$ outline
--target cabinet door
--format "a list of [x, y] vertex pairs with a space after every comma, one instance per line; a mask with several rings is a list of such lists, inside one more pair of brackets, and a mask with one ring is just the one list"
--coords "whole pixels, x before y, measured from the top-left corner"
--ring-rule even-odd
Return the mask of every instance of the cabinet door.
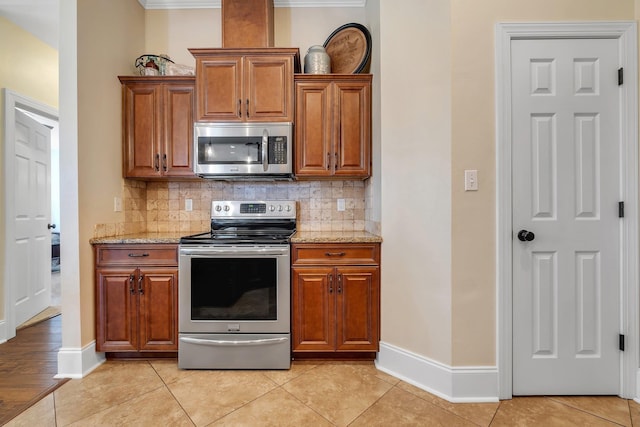
[[123, 86], [123, 124], [124, 146], [123, 167], [124, 177], [161, 177], [160, 159], [161, 121], [161, 89], [159, 85], [152, 83], [134, 83]]
[[137, 351], [138, 347], [137, 310], [137, 294], [135, 288], [135, 270], [129, 269], [104, 268], [96, 270], [96, 349], [103, 352], [114, 351]]
[[370, 121], [371, 109], [371, 87], [370, 82], [356, 81], [336, 81], [335, 86], [334, 99], [334, 133], [335, 166], [334, 176], [339, 177], [360, 177], [365, 178], [370, 175], [371, 125]]
[[333, 268], [329, 267], [318, 268], [312, 267], [292, 267], [292, 310], [293, 314], [292, 329], [293, 351], [335, 351], [335, 299], [336, 285], [333, 279]]
[[379, 280], [379, 269], [375, 267], [359, 266], [361, 267], [336, 267], [337, 284], [336, 323], [336, 351], [377, 351], [379, 340], [379, 307], [380, 303]]
[[331, 83], [324, 81], [303, 81], [295, 83], [296, 112], [295, 119], [295, 176], [300, 177], [327, 177], [332, 175], [332, 128]]
[[165, 84], [163, 88], [164, 120], [164, 137], [161, 163], [163, 176], [182, 177], [194, 177], [193, 164], [193, 151], [194, 95], [194, 84]]
[[243, 109], [246, 121], [269, 122], [293, 122], [293, 57], [285, 55], [262, 55], [260, 56], [246, 56], [244, 66], [244, 101]]
[[243, 71], [242, 66], [242, 56], [216, 56], [215, 58], [197, 59], [196, 64], [196, 77], [197, 99], [196, 116], [198, 121], [242, 121], [244, 116], [243, 112], [245, 107], [243, 99], [242, 88]]
[[177, 281], [178, 270], [174, 268], [161, 269], [157, 268], [140, 268], [137, 280], [137, 290], [139, 297], [139, 328], [140, 338], [139, 351], [174, 351], [178, 349], [177, 306], [177, 300], [178, 296]]

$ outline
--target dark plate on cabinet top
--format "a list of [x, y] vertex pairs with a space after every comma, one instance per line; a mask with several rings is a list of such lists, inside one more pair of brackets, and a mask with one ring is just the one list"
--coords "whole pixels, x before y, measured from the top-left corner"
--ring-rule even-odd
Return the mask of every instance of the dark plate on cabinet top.
[[331, 60], [331, 73], [338, 74], [347, 74], [364, 73], [368, 72], [370, 59], [371, 47], [371, 35], [365, 26], [357, 23], [350, 23], [342, 26], [335, 30], [327, 39], [324, 44], [325, 49]]

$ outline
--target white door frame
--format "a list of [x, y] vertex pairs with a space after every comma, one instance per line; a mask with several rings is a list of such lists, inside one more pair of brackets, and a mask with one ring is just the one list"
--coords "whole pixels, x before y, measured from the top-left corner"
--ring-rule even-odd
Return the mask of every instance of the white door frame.
[[4, 310], [5, 318], [3, 322], [0, 318], [0, 343], [5, 341], [15, 336], [15, 315], [13, 307], [13, 285], [9, 280], [9, 267], [16, 264], [13, 258], [15, 254], [10, 249], [10, 243], [14, 241], [14, 231], [12, 221], [15, 215], [13, 203], [14, 197], [14, 166], [13, 161], [15, 157], [13, 140], [15, 136], [15, 111], [17, 107], [58, 121], [58, 111], [54, 108], [8, 89], [2, 89], [4, 101], [4, 148], [4, 170], [1, 175], [4, 181], [5, 207], [5, 223], [0, 226], [4, 226], [5, 234], [4, 248], [5, 258], [5, 270], [3, 279], [4, 303]]
[[496, 28], [496, 166], [496, 255], [497, 317], [496, 321], [499, 399], [508, 399], [512, 398], [513, 351], [512, 328], [512, 200], [511, 173], [512, 169], [511, 88], [511, 41], [515, 39], [600, 38], [610, 38], [618, 40], [621, 65], [624, 69], [624, 83], [621, 87], [622, 93], [620, 104], [620, 135], [623, 140], [620, 162], [621, 201], [625, 201], [625, 219], [620, 221], [621, 243], [621, 317], [626, 349], [621, 353], [620, 396], [627, 398], [635, 398], [640, 396], [637, 388], [639, 371], [638, 358], [638, 267], [638, 117], [637, 24], [632, 21], [613, 22], [506, 23], [497, 23]]

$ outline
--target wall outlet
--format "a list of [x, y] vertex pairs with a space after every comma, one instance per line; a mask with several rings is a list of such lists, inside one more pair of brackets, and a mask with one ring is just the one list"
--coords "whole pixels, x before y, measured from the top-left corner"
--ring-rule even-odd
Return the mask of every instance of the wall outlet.
[[465, 176], [464, 187], [465, 191], [477, 191], [478, 189], [478, 177], [477, 170], [465, 170]]
[[345, 211], [345, 199], [337, 199], [337, 211]]
[[116, 196], [115, 198], [114, 196], [114, 212], [121, 212], [122, 210], [122, 198]]
[[192, 199], [185, 199], [185, 211], [192, 211], [193, 209]]

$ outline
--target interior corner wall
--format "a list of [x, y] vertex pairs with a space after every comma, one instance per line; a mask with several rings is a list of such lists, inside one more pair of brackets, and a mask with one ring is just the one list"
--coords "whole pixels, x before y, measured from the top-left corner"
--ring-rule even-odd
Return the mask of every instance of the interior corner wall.
[[381, 87], [380, 102], [381, 174], [382, 274], [381, 339], [385, 343], [446, 365], [451, 363], [451, 116], [450, 0], [405, 0], [400, 8], [395, 2], [380, 1], [380, 72], [377, 78]]
[[[496, 362], [496, 253], [495, 130], [495, 94], [494, 73], [495, 51], [494, 38], [495, 24], [499, 22], [592, 21], [632, 20], [636, 18], [634, 0], [622, 0], [614, 2], [607, 0], [539, 0], [534, 2], [526, 0], [451, 0], [452, 42], [452, 229], [452, 327], [453, 345], [452, 365], [457, 366], [494, 366]], [[475, 192], [464, 192], [464, 169], [478, 170], [479, 191]]]
[[144, 10], [138, 2], [129, 0], [83, 0], [78, 2], [78, 28], [77, 39], [78, 75], [77, 79], [78, 91], [78, 191], [79, 213], [79, 251], [80, 273], [81, 339], [83, 347], [95, 339], [94, 283], [93, 254], [89, 241], [93, 236], [95, 224], [122, 222], [123, 213], [113, 211], [114, 196], [122, 197], [123, 180], [121, 167], [122, 163], [121, 85], [117, 79], [117, 75], [132, 75], [134, 60], [144, 52]]
[[[0, 17], [0, 45], [0, 88], [5, 88], [57, 109], [58, 105], [58, 53], [56, 49], [45, 43], [5, 18]], [[6, 241], [5, 220], [5, 200], [4, 185], [0, 183], [0, 243], [0, 297], [0, 323], [5, 319], [5, 303], [4, 299], [5, 287], [4, 275], [5, 271], [5, 247]], [[4, 98], [0, 106], [0, 147], [4, 147], [5, 126], [4, 121]], [[0, 171], [4, 171], [4, 148], [0, 152]]]

